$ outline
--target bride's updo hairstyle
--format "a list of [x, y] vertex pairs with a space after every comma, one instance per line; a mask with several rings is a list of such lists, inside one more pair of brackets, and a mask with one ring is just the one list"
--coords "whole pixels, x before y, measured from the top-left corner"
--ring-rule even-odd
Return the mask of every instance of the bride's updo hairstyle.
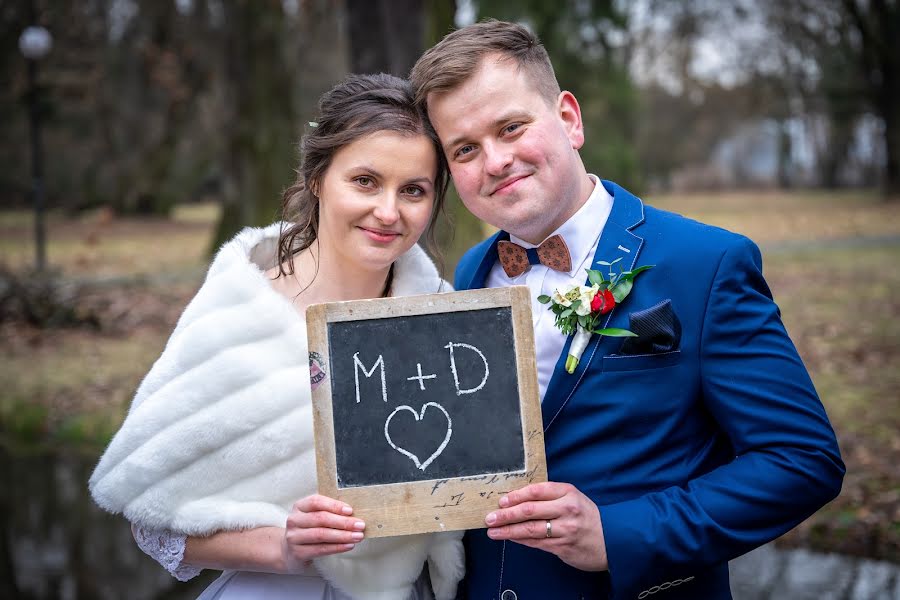
[[408, 81], [388, 74], [369, 75], [352, 75], [319, 98], [319, 120], [310, 123], [308, 131], [301, 139], [300, 146], [301, 159], [295, 183], [284, 191], [282, 201], [283, 223], [278, 246], [278, 260], [282, 275], [293, 273], [292, 257], [312, 244], [317, 238], [319, 219], [319, 206], [317, 191], [334, 155], [342, 148], [366, 136], [382, 131], [391, 131], [406, 135], [424, 135], [432, 142], [437, 158], [434, 205], [429, 223], [423, 237], [426, 249], [434, 256], [437, 252], [433, 228], [442, 209], [449, 180], [447, 164], [436, 134], [422, 110], [415, 105], [412, 87]]

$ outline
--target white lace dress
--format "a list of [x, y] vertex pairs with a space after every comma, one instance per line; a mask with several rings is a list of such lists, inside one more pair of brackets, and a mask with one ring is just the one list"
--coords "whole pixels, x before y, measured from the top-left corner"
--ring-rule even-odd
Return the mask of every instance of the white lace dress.
[[[354, 600], [332, 586], [311, 567], [306, 573], [295, 575], [281, 575], [227, 570], [200, 595], [197, 600], [249, 600], [263, 597], [273, 600]], [[187, 581], [200, 574], [202, 570], [182, 563], [186, 544], [186, 536], [166, 531], [154, 531], [134, 524], [133, 531], [136, 542], [141, 549], [164, 567], [172, 576], [181, 581]], [[429, 600], [433, 598], [426, 576], [421, 576], [415, 586], [409, 600]]]
[[203, 570], [182, 564], [186, 543], [186, 536], [176, 534], [166, 531], [154, 531], [138, 525], [133, 525], [132, 529], [135, 540], [140, 549], [155, 560], [162, 566], [174, 577], [180, 581], [187, 581], [197, 576]]

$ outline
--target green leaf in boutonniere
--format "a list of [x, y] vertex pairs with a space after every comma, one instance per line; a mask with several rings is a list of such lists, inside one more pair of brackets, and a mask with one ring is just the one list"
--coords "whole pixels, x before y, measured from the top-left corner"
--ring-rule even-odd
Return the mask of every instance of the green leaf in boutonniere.
[[633, 281], [630, 279], [623, 279], [610, 290], [617, 304], [621, 303], [630, 292], [633, 286]]
[[645, 265], [627, 272], [626, 272], [628, 280], [633, 280], [636, 276], [644, 271], [650, 269], [655, 265]]
[[587, 271], [590, 283], [593, 285], [601, 286], [607, 282], [599, 271], [595, 270], [588, 269]]
[[638, 337], [637, 334], [625, 329], [617, 328], [605, 328], [603, 329], [594, 330], [593, 333], [604, 335], [610, 337]]

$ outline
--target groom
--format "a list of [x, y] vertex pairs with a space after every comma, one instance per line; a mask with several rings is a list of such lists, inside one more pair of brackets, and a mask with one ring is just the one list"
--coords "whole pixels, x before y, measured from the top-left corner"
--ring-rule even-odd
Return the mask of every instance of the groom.
[[[486, 528], [467, 534], [467, 589], [470, 600], [627, 599], [730, 599], [727, 561], [787, 532], [839, 493], [844, 470], [834, 434], [803, 364], [785, 330], [762, 274], [759, 249], [744, 237], [650, 207], [622, 187], [587, 173], [578, 152], [585, 142], [579, 104], [571, 92], [561, 92], [545, 50], [531, 33], [516, 24], [490, 21], [455, 30], [419, 59], [410, 78], [441, 140], [457, 190], [471, 213], [502, 230], [463, 256], [456, 271], [456, 289], [525, 285], [531, 290], [549, 481], [509, 492], [485, 519]], [[626, 269], [655, 265], [635, 279], [630, 295], [610, 312], [604, 326], [631, 329], [640, 335], [627, 341], [594, 334], [573, 374], [563, 369], [571, 340], [554, 327], [554, 316], [536, 298], [566, 284], [585, 284], [585, 269], [617, 260]], [[531, 265], [501, 263], [497, 244], [507, 240], [519, 245]], [[551, 268], [537, 261], [556, 250]]]

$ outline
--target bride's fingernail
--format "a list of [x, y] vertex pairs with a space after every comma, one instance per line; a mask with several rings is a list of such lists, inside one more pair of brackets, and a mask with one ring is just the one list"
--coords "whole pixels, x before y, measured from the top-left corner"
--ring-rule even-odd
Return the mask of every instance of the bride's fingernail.
[[345, 548], [348, 550], [350, 550], [354, 548], [355, 546], [355, 544], [349, 543], [350, 544], [345, 544]]
[[362, 532], [354, 532], [351, 534], [351, 538], [356, 541], [359, 541], [363, 539], [364, 535]]
[[351, 507], [345, 505], [345, 506], [342, 507], [342, 513], [345, 515], [351, 515], [353, 511]]
[[358, 521], [354, 523], [354, 528], [358, 530], [362, 530], [365, 529], [365, 523], [362, 521]]

